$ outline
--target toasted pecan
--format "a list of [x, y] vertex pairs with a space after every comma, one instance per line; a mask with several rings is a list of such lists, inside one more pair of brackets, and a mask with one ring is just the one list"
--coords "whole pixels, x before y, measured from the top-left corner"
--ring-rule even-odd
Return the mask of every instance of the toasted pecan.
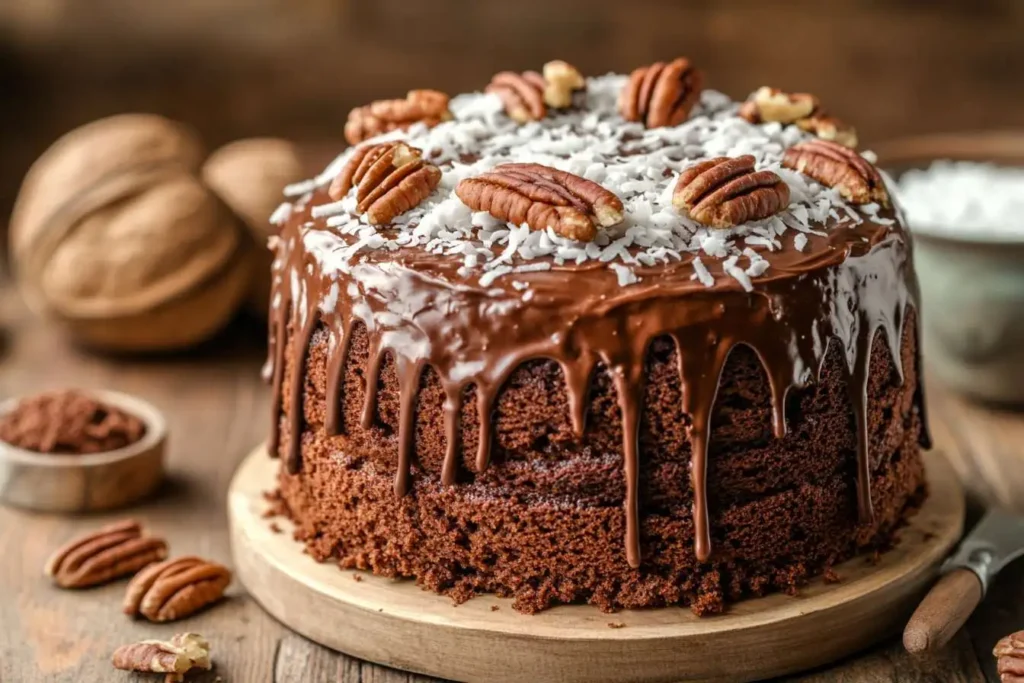
[[836, 142], [818, 139], [801, 143], [786, 150], [783, 160], [783, 166], [805, 174], [826, 186], [837, 189], [842, 197], [855, 204], [864, 204], [876, 202], [884, 206], [889, 206], [889, 197], [883, 180], [879, 171], [856, 151]]
[[610, 227], [622, 221], [624, 209], [621, 200], [611, 192], [596, 183], [570, 173], [538, 164], [512, 163], [497, 166], [492, 171], [477, 177], [462, 180], [456, 188], [456, 195], [474, 211], [486, 211], [496, 218], [517, 224], [525, 223], [533, 230], [552, 229], [555, 233], [567, 238], [584, 241], [593, 240], [599, 227]]
[[185, 617], [220, 599], [232, 578], [231, 572], [224, 566], [195, 557], [189, 556], [167, 560], [151, 566], [134, 577], [127, 588], [122, 610], [131, 617], [140, 615], [154, 622], [171, 621]]
[[376, 225], [388, 223], [397, 216], [413, 208], [430, 195], [440, 182], [441, 172], [439, 168], [423, 159], [421, 150], [401, 142], [389, 142], [357, 148], [327, 191], [333, 200], [339, 200], [356, 187], [357, 211], [367, 214], [370, 223]]
[[619, 97], [618, 106], [620, 114], [628, 121], [643, 122], [647, 128], [651, 128], [678, 125], [686, 120], [694, 106], [699, 100], [703, 85], [703, 74], [685, 58], [678, 58], [667, 64], [660, 62], [634, 70]]
[[354, 146], [372, 137], [398, 129], [406, 129], [417, 123], [422, 123], [430, 127], [453, 118], [448, 108], [449, 98], [445, 93], [433, 90], [413, 90], [408, 93], [405, 99], [380, 100], [367, 105], [353, 109], [349, 114], [344, 131], [346, 140]]
[[84, 588], [109, 582], [121, 577], [133, 574], [150, 564], [166, 558], [167, 546], [163, 539], [144, 535], [140, 523], [130, 519], [114, 523], [75, 539], [56, 550], [44, 565], [44, 574], [49, 577], [59, 586], [65, 588]]
[[747, 222], [766, 218], [784, 209], [789, 204], [790, 194], [788, 185], [773, 171], [754, 171], [755, 158], [749, 154], [734, 158], [720, 157], [698, 163], [683, 171], [678, 178], [673, 195], [673, 205], [681, 212], [699, 222], [714, 228], [730, 228]]

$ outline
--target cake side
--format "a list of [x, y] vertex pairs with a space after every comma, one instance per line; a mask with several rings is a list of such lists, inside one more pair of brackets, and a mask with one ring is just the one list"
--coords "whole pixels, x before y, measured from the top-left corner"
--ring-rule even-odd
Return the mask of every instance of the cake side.
[[[588, 445], [570, 451], [571, 423], [557, 365], [549, 362], [519, 369], [505, 387], [494, 416], [495, 458], [483, 475], [474, 475], [473, 441], [479, 429], [474, 409], [466, 408], [459, 417], [468, 451], [457, 486], [442, 485], [441, 470], [445, 445], [438, 423], [444, 398], [435, 381], [425, 380], [417, 404], [417, 457], [412, 494], [399, 498], [393, 492], [397, 453], [398, 380], [393, 371], [382, 372], [378, 396], [381, 406], [375, 427], [345, 448], [322, 431], [326, 382], [326, 333], [316, 333], [303, 373], [305, 428], [302, 435], [303, 472], [279, 475], [283, 499], [313, 557], [392, 576], [415, 577], [421, 585], [461, 600], [483, 590], [515, 597], [517, 609], [532, 612], [555, 603], [588, 601], [607, 609], [687, 603], [699, 613], [720, 611], [725, 603], [772, 589], [790, 590], [856, 553], [886, 550], [897, 527], [923, 496], [924, 475], [918, 444], [921, 423], [913, 403], [915, 324], [909, 322], [900, 348], [905, 384], [881, 342], [874, 345], [868, 394], [874, 517], [868, 524], [859, 522], [856, 497], [856, 431], [841, 354], [834, 345], [824, 365], [820, 383], [789, 394], [791, 433], [779, 440], [772, 435], [768, 381], [755, 354], [742, 346], [727, 361], [712, 422], [714, 429], [709, 454], [708, 490], [713, 555], [709, 563], [698, 562], [692, 550], [695, 539], [688, 472], [690, 454], [676, 397], [679, 389], [674, 352], [668, 343], [654, 345], [646, 363], [648, 380], [641, 440], [640, 534], [643, 565], [635, 570], [625, 562], [621, 425], [610, 377], [599, 371], [591, 385]], [[355, 421], [361, 417], [361, 339], [352, 346], [353, 363], [346, 371], [345, 414]]]

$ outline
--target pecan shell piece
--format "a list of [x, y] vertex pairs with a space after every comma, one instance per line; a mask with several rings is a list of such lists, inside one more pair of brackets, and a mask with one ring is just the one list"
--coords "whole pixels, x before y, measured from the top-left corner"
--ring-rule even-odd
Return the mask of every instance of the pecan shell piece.
[[502, 101], [506, 112], [510, 118], [519, 123], [538, 121], [546, 117], [548, 108], [563, 109], [572, 106], [574, 94], [585, 88], [585, 80], [576, 68], [564, 61], [556, 60], [544, 64], [543, 73], [532, 71], [520, 73], [505, 71], [496, 74], [486, 88], [485, 92], [496, 94]]
[[417, 205], [430, 195], [440, 182], [441, 172], [439, 168], [423, 159], [421, 150], [401, 142], [388, 142], [358, 148], [332, 183], [328, 191], [329, 196], [336, 201], [347, 195], [352, 188], [356, 187], [357, 211], [367, 214], [370, 223], [374, 225], [384, 224]]
[[800, 172], [829, 187], [837, 189], [842, 197], [855, 204], [864, 204], [876, 202], [884, 206], [889, 206], [889, 198], [883, 179], [875, 166], [862, 157], [858, 152], [837, 142], [819, 139], [804, 142], [790, 148], [786, 151], [782, 162], [783, 166]]
[[821, 139], [838, 143], [851, 149], [856, 149], [858, 142], [856, 130], [835, 117], [822, 113], [816, 113], [808, 117], [797, 121], [796, 125], [805, 131], [812, 133]]
[[185, 673], [195, 670], [208, 670], [212, 667], [209, 650], [209, 643], [201, 635], [193, 633], [175, 634], [169, 641], [147, 640], [118, 647], [112, 655], [112, 664], [116, 669], [145, 673], [168, 673], [166, 681], [183, 681]]
[[773, 171], [754, 171], [755, 158], [751, 155], [744, 155], [736, 158], [720, 157], [701, 162], [683, 171], [678, 178], [673, 194], [673, 204], [680, 212], [705, 225], [715, 228], [730, 228], [748, 222], [766, 218], [786, 208], [790, 200], [789, 186]]
[[56, 550], [47, 561], [44, 567], [44, 574], [52, 579], [55, 584], [63, 588], [83, 588], [107, 583], [121, 577], [134, 574], [148, 565], [163, 559], [167, 556], [167, 543], [162, 539], [144, 535], [140, 523], [130, 519], [114, 523], [75, 539]]
[[545, 84], [543, 95], [544, 101], [548, 106], [557, 109], [564, 109], [572, 106], [575, 94], [582, 91], [586, 88], [585, 79], [577, 68], [562, 60], [553, 60], [544, 65], [542, 74]]
[[492, 171], [477, 177], [461, 180], [456, 189], [456, 195], [473, 211], [484, 211], [499, 219], [519, 225], [525, 223], [533, 230], [550, 229], [565, 238], [590, 242], [596, 236], [598, 227], [610, 227], [622, 221], [624, 209], [621, 200], [613, 193], [593, 182], [579, 176], [539, 164], [520, 163], [498, 165]]
[[816, 97], [807, 93], [787, 93], [775, 88], [764, 86], [753, 93], [740, 108], [740, 115], [751, 123], [776, 122], [784, 124], [791, 124], [808, 117], [819, 108], [819, 103]]
[[162, 561], [149, 567], [135, 576], [127, 587], [122, 611], [131, 616], [142, 616], [153, 622], [165, 622], [183, 618], [220, 599], [232, 578], [232, 572], [222, 565], [191, 556]]
[[993, 650], [993, 654], [997, 659], [997, 670], [1003, 683], [1024, 683], [1024, 630], [1009, 635], [998, 641]]
[[448, 108], [449, 98], [447, 94], [433, 90], [413, 90], [408, 93], [405, 99], [380, 100], [364, 106], [355, 108], [349, 113], [344, 132], [346, 140], [354, 146], [369, 138], [398, 129], [406, 129], [417, 123], [423, 123], [430, 127], [453, 118]]
[[687, 119], [693, 107], [699, 100], [703, 85], [703, 74], [685, 58], [679, 58], [667, 64], [660, 62], [634, 70], [619, 97], [618, 108], [622, 117], [629, 121], [642, 122], [648, 128], [679, 125]]

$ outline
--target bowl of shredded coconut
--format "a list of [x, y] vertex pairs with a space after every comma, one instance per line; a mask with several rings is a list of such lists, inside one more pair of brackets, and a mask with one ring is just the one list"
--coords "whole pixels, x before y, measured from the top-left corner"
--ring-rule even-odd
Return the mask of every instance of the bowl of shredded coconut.
[[877, 147], [881, 165], [894, 177], [894, 193], [914, 238], [914, 261], [921, 289], [924, 357], [927, 365], [938, 378], [959, 391], [984, 400], [1024, 404], [1024, 194], [1024, 133], [993, 132], [985, 133], [937, 135], [903, 140]]

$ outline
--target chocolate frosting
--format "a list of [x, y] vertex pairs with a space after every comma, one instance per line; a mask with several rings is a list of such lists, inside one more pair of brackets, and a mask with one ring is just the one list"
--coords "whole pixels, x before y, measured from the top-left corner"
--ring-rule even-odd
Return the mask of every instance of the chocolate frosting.
[[[447, 398], [444, 407], [447, 451], [441, 477], [444, 485], [455, 485], [459, 466], [458, 420], [464, 387], [475, 384], [481, 432], [475, 470], [487, 469], [491, 455], [492, 411], [505, 379], [523, 362], [540, 358], [554, 359], [563, 369], [575, 432], [584, 434], [588, 385], [598, 363], [612, 373], [621, 411], [625, 481], [626, 559], [633, 568], [641, 565], [638, 498], [639, 436], [646, 352], [653, 339], [667, 335], [677, 344], [685, 412], [690, 416], [691, 470], [697, 558], [706, 562], [712, 555], [706, 485], [710, 420], [723, 367], [733, 347], [745, 343], [758, 354], [771, 384], [774, 435], [786, 435], [786, 392], [818, 381], [828, 344], [840, 344], [846, 361], [850, 399], [858, 430], [857, 488], [859, 516], [865, 522], [872, 518], [866, 401], [870, 348], [878, 328], [883, 330], [895, 365], [902, 372], [899, 350], [908, 308], [917, 302], [909, 239], [893, 212], [886, 209], [856, 225], [828, 223], [799, 250], [794, 246], [795, 230], [781, 235], [782, 249], [761, 254], [771, 265], [748, 292], [715, 261], [705, 262], [716, 282], [709, 288], [696, 279], [692, 254], [667, 264], [634, 269], [640, 281], [623, 287], [603, 263], [593, 261], [522, 274], [481, 286], [478, 276], [458, 272], [461, 260], [415, 248], [364, 253], [339, 275], [308, 249], [306, 240], [332, 228], [312, 216], [311, 208], [331, 201], [319, 191], [292, 213], [278, 242], [269, 341], [274, 396], [269, 452], [283, 454], [288, 473], [301, 471], [302, 381], [292, 381], [288, 398], [281, 396], [288, 327], [294, 331], [292, 367], [301, 373], [313, 331], [322, 323], [329, 332], [326, 432], [338, 434], [341, 379], [354, 325], [364, 324], [370, 341], [363, 423], [369, 428], [375, 413], [377, 379], [385, 353], [392, 353], [400, 385], [399, 452], [394, 487], [399, 497], [412, 491], [415, 406], [420, 375], [428, 365], [437, 373]], [[283, 400], [289, 401], [287, 442], [281, 444], [279, 429]], [[914, 401], [924, 420], [923, 402], [919, 386]], [[926, 428], [920, 442], [929, 447]]]

